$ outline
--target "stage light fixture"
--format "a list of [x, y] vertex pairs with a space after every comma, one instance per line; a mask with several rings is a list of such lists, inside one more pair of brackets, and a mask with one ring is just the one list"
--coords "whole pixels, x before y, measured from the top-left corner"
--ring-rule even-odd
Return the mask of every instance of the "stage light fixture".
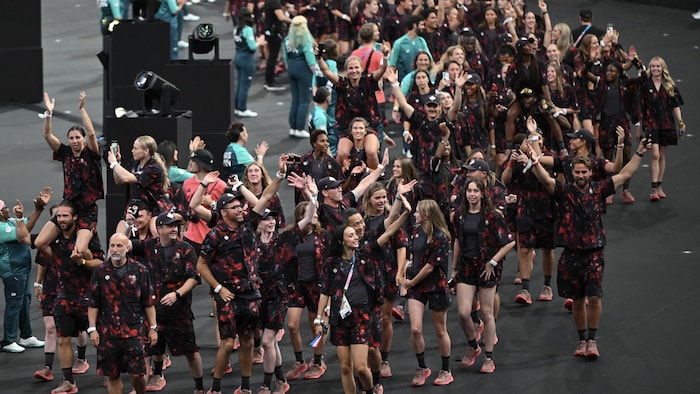
[[198, 25], [193, 31], [193, 32], [189, 37], [189, 59], [194, 61], [193, 54], [206, 54], [215, 49], [214, 61], [219, 59], [219, 39], [215, 31], [214, 25], [209, 23], [204, 23]]
[[171, 108], [175, 103], [180, 93], [179, 89], [169, 82], [151, 71], [141, 71], [137, 74], [134, 85], [136, 89], [144, 92], [144, 100], [143, 109], [147, 115], [152, 115], [167, 116], [171, 115]]

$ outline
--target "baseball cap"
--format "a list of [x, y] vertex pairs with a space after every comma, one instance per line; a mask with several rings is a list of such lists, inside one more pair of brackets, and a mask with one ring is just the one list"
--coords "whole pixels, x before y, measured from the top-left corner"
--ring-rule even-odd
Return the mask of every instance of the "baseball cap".
[[525, 87], [519, 92], [519, 96], [522, 97], [531, 97], [535, 96], [535, 95], [534, 91], [530, 88]]
[[219, 211], [226, 205], [236, 200], [239, 200], [242, 204], [245, 200], [245, 198], [242, 194], [238, 193], [235, 194], [231, 193], [225, 193], [221, 195], [217, 201], [216, 206], [216, 210]]
[[478, 74], [470, 73], [468, 76], [466, 83], [471, 84], [481, 84], [481, 82], [482, 82], [480, 77]]
[[473, 159], [464, 167], [468, 170], [477, 171], [482, 171], [489, 172], [490, 170], [488, 163], [481, 159]]
[[208, 150], [204, 149], [199, 149], [192, 153], [190, 159], [208, 171], [212, 171], [214, 162], [213, 155]]
[[439, 105], [439, 101], [436, 95], [430, 95], [426, 100], [425, 105], [433, 105], [437, 106]]
[[333, 177], [323, 177], [318, 183], [318, 187], [319, 191], [327, 190], [336, 188], [343, 183], [342, 181], [338, 180], [337, 180]]
[[164, 212], [159, 215], [156, 220], [156, 226], [169, 225], [169, 224], [178, 223], [178, 224], [183, 222], [175, 216], [172, 212]]
[[264, 212], [261, 216], [261, 219], [264, 220], [268, 219], [270, 217], [276, 217], [280, 214], [278, 212], [273, 210], [267, 209], [266, 208]]
[[591, 19], [592, 17], [592, 10], [590, 9], [584, 9], [580, 10], [580, 17], [584, 19]]
[[589, 130], [585, 129], [579, 129], [571, 133], [567, 133], [568, 138], [575, 138], [582, 139], [587, 142], [593, 144], [595, 144], [595, 138], [591, 132]]

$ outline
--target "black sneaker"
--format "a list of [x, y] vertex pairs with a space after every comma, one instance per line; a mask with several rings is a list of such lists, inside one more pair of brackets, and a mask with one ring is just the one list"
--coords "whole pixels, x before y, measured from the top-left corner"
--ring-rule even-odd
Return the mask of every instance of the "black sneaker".
[[267, 82], [264, 86], [265, 90], [270, 91], [281, 91], [286, 90], [286, 87], [284, 86], [279, 85], [275, 83], [267, 84]]

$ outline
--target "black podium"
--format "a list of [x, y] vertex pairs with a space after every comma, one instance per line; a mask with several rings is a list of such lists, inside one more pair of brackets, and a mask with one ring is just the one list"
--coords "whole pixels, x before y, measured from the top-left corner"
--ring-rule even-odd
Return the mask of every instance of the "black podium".
[[[178, 111], [171, 117], [141, 116], [137, 118], [117, 118], [113, 116], [107, 116], [105, 123], [105, 138], [108, 143], [112, 140], [118, 140], [121, 150], [122, 162], [128, 170], [133, 160], [131, 153], [131, 148], [135, 139], [143, 135], [150, 135], [158, 142], [170, 140], [177, 144], [180, 155], [179, 165], [185, 167], [188, 161], [189, 142], [192, 137], [192, 113], [188, 111]], [[114, 232], [128, 202], [128, 185], [116, 186], [112, 173], [108, 168], [107, 173], [106, 214], [106, 240]]]

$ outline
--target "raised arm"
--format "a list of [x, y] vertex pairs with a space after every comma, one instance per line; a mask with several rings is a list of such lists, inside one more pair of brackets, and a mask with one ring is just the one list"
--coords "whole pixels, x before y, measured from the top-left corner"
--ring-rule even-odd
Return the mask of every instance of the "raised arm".
[[453, 103], [447, 114], [447, 119], [451, 122], [457, 119], [457, 115], [462, 105], [463, 89], [465, 85], [468, 78], [468, 74], [463, 71], [461, 71], [455, 80], [455, 95]]
[[646, 152], [650, 149], [652, 144], [650, 140], [643, 138], [640, 142], [637, 148], [635, 153], [630, 160], [622, 169], [619, 174], [612, 176], [613, 183], [616, 190], [629, 180], [632, 176], [637, 170], [641, 164], [642, 158]]
[[40, 192], [38, 197], [33, 200], [35, 208], [34, 212], [28, 217], [26, 226], [28, 231], [31, 232], [38, 220], [38, 219], [46, 206], [49, 202], [53, 193], [51, 188], [49, 186], [45, 186]]
[[17, 220], [16, 219], [15, 226], [16, 236], [17, 242], [28, 245], [32, 244], [31, 243], [31, 239], [27, 228], [24, 222], [24, 208], [20, 200], [16, 200], [17, 205], [13, 206], [13, 211]]
[[550, 45], [552, 41], [551, 37], [552, 27], [551, 19], [550, 19], [545, 0], [538, 0], [538, 4], [545, 27], [545, 32], [544, 36], [543, 45], [545, 48]]
[[385, 168], [389, 162], [389, 154], [388, 149], [386, 147], [383, 155], [382, 162], [378, 165], [376, 169], [372, 170], [367, 176], [362, 179], [359, 183], [352, 191], [354, 195], [358, 197], [364, 195], [365, 191], [370, 185], [378, 180]]
[[278, 165], [278, 170], [271, 182], [264, 190], [260, 198], [254, 206], [253, 211], [261, 215], [264, 213], [265, 209], [269, 202], [275, 195], [279, 189], [282, 180], [285, 179], [286, 173], [286, 167], [289, 157], [286, 153], [279, 156]]
[[85, 104], [87, 96], [85, 92], [81, 91], [80, 93], [79, 110], [86, 133], [87, 141], [86, 141], [88, 149], [95, 153], [99, 155], [100, 151], [99, 145], [97, 141], [96, 135], [93, 124], [89, 115], [85, 107]]
[[120, 148], [121, 147], [117, 146], [117, 154], [115, 155], [110, 148], [107, 152], [107, 160], [110, 165], [109, 166], [113, 171], [114, 180], [116, 185], [129, 184], [138, 183], [138, 178], [128, 170], [121, 165], [120, 161], [121, 159]]
[[379, 81], [384, 75], [388, 65], [389, 55], [391, 50], [389, 46], [382, 44], [382, 52], [383, 58], [381, 62], [380, 67], [376, 70], [372, 74], [375, 80]]
[[[397, 220], [390, 224], [380, 236], [377, 240], [378, 246], [384, 246], [391, 238], [401, 227], [410, 214], [412, 207], [403, 194], [398, 195], [401, 201], [400, 203], [397, 202], [394, 204], [399, 206], [399, 211], [403, 206], [404, 210], [401, 214]], [[393, 206], [391, 210], [394, 210]]]
[[329, 81], [334, 84], [338, 82], [341, 78], [336, 74], [332, 72], [322, 57], [321, 58], [317, 52], [316, 57], [317, 55], [317, 63], [319, 67], [320, 70]]
[[306, 179], [307, 189], [310, 195], [309, 204], [304, 217], [298, 223], [298, 227], [301, 231], [308, 226], [312, 221], [318, 207], [318, 203], [317, 199], [318, 191], [315, 181], [312, 177], [307, 175], [305, 179]]
[[209, 184], [216, 181], [220, 175], [219, 171], [212, 171], [207, 174], [200, 183], [200, 184], [190, 199], [189, 206], [195, 213], [199, 217], [206, 221], [210, 220], [212, 215], [211, 210], [201, 204], [203, 197], [206, 191]]
[[53, 151], [57, 151], [60, 148], [61, 144], [60, 140], [52, 133], [52, 118], [55, 106], [55, 98], [50, 98], [48, 93], [46, 91], [44, 94], [44, 102], [46, 110], [44, 114], [45, 115], [44, 122], [43, 136], [47, 143]]
[[[384, 229], [388, 228], [390, 224], [396, 220], [400, 214], [401, 210], [399, 201], [395, 200], [394, 204], [393, 204], [388, 216], [384, 221]], [[402, 178], [398, 183], [396, 192], [397, 196], [403, 195], [409, 191], [412, 191], [415, 186], [418, 182], [416, 179], [412, 180], [405, 185]]]
[[391, 91], [395, 98], [395, 107], [397, 107], [409, 118], [413, 115], [414, 109], [411, 105], [407, 103], [406, 99], [401, 90], [400, 85], [398, 81], [398, 75], [397, 71], [392, 68], [388, 68], [384, 74], [385, 78], [390, 82], [391, 86]]
[[614, 162], [607, 162], [605, 165], [605, 172], [610, 174], [614, 174], [619, 172], [622, 167], [623, 159], [623, 154], [622, 150], [625, 149], [624, 142], [624, 133], [625, 131], [619, 124], [616, 128], [617, 138], [616, 153]]

